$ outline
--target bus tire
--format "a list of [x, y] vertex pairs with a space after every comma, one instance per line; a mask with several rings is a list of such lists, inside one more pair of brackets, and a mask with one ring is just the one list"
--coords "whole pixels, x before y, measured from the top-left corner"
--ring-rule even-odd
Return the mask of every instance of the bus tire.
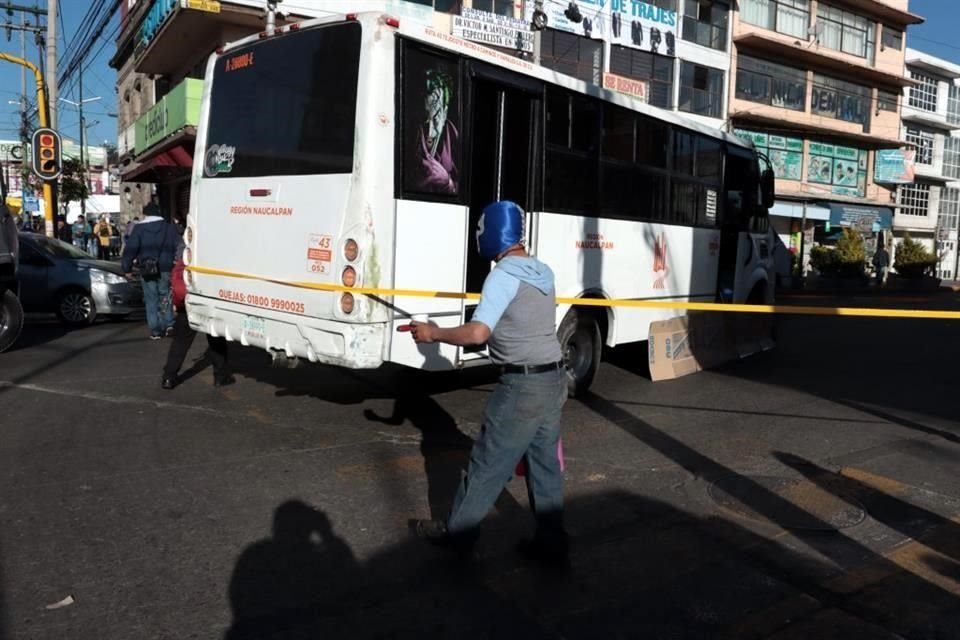
[[587, 391], [593, 382], [599, 369], [602, 351], [602, 337], [596, 315], [588, 311], [574, 307], [570, 309], [559, 326], [557, 333], [568, 380], [568, 392], [570, 397], [576, 397]]
[[12, 290], [6, 290], [0, 296], [0, 352], [4, 352], [14, 344], [20, 335], [24, 321], [24, 312], [21, 304], [18, 298]]

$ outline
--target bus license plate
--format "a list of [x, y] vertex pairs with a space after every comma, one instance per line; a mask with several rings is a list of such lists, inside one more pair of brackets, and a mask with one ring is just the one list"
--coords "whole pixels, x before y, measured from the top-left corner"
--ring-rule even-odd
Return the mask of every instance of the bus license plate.
[[247, 316], [244, 320], [244, 331], [248, 337], [258, 338], [262, 339], [264, 336], [265, 324], [265, 320], [261, 318]]

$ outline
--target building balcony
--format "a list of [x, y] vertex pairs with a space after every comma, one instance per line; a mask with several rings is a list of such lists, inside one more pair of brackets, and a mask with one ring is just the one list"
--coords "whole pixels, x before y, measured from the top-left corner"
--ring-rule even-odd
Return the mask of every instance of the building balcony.
[[879, 133], [866, 133], [861, 130], [863, 125], [851, 123], [808, 113], [767, 106], [760, 106], [741, 100], [733, 100], [727, 118], [738, 123], [747, 123], [761, 127], [784, 131], [801, 132], [814, 136], [841, 140], [868, 148], [898, 148], [909, 145], [896, 136]]
[[[149, 74], [172, 75], [182, 72], [204, 58], [218, 45], [228, 41], [236, 40], [265, 29], [264, 12], [262, 8], [222, 3], [215, 0], [155, 0], [149, 9], [144, 15], [136, 31], [132, 34], [135, 71]], [[276, 23], [278, 27], [300, 20], [302, 16], [289, 16], [277, 17]]]
[[945, 175], [943, 167], [942, 157], [935, 156], [932, 163], [926, 165], [915, 161], [914, 168], [916, 177], [928, 182], [933, 182], [944, 183], [957, 181], [958, 179]]
[[191, 168], [196, 130], [200, 117], [200, 108], [203, 86], [202, 80], [186, 79], [164, 96], [134, 123], [133, 143], [132, 158], [121, 170], [125, 181], [135, 180], [146, 182], [156, 181], [161, 174], [167, 176], [188, 174]]
[[742, 24], [743, 30], [734, 36], [734, 42], [738, 51], [749, 53], [773, 56], [779, 62], [809, 69], [838, 74], [850, 80], [876, 86], [900, 89], [917, 83], [901, 74], [891, 72], [872, 66], [865, 60], [854, 62], [853, 57], [794, 37]]
[[903, 26], [922, 24], [926, 19], [908, 11], [908, 0], [840, 0], [834, 4], [840, 4], [846, 9], [875, 19], [881, 22]]
[[902, 108], [902, 119], [906, 122], [910, 122], [918, 124], [947, 133], [960, 129], [960, 122], [950, 121], [956, 118], [948, 119], [945, 114], [928, 111], [908, 106], [906, 99], [904, 99], [905, 104]]

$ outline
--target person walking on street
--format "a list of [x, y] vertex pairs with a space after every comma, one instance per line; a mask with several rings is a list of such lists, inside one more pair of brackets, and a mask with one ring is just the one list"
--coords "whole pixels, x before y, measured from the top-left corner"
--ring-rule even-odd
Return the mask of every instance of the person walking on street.
[[145, 308], [151, 339], [160, 339], [164, 334], [172, 335], [174, 319], [170, 302], [170, 277], [173, 266], [175, 253], [180, 241], [175, 227], [159, 216], [151, 215], [136, 225], [123, 252], [122, 267], [128, 278], [132, 278], [133, 261], [138, 261], [143, 287]]
[[97, 242], [98, 254], [98, 259], [103, 260], [110, 260], [110, 244], [112, 231], [110, 225], [105, 216], [100, 216], [97, 223], [94, 227], [93, 232]]
[[84, 216], [80, 215], [73, 225], [73, 234], [74, 244], [83, 251], [87, 251], [88, 243], [87, 241], [91, 231], [90, 225], [86, 221]]
[[883, 286], [888, 268], [890, 263], [890, 257], [884, 245], [880, 243], [873, 257], [873, 266], [875, 267], [877, 287]]
[[56, 234], [58, 239], [68, 244], [72, 244], [73, 240], [71, 226], [67, 225], [64, 219], [61, 217], [57, 222], [57, 229]]
[[471, 321], [453, 328], [440, 328], [433, 323], [411, 322], [410, 333], [417, 343], [443, 342], [454, 345], [488, 345], [491, 361], [500, 367], [501, 376], [484, 410], [481, 434], [472, 449], [466, 473], [460, 483], [450, 512], [445, 520], [415, 520], [410, 523], [419, 537], [463, 551], [471, 549], [479, 526], [521, 461], [526, 463], [527, 492], [536, 522], [534, 539], [521, 543], [519, 550], [534, 560], [553, 566], [565, 566], [569, 547], [563, 521], [563, 479], [558, 452], [562, 409], [568, 394], [567, 379], [555, 326], [556, 298], [553, 272], [548, 266], [528, 254], [523, 245], [523, 210], [514, 202], [498, 201], [485, 207], [477, 228], [478, 254], [497, 263], [483, 284], [480, 301]]
[[[186, 285], [183, 278], [184, 264], [182, 260], [182, 254], [185, 244], [181, 241], [178, 247], [174, 265], [171, 274], [172, 301], [175, 314], [175, 322], [173, 326], [173, 339], [170, 344], [161, 382], [162, 389], [172, 390], [176, 385], [178, 373], [197, 333], [190, 327], [185, 307]], [[234, 383], [235, 379], [230, 371], [227, 356], [227, 340], [223, 337], [213, 337], [207, 333], [206, 337], [208, 345], [206, 356], [213, 366], [214, 378], [214, 386], [218, 387]]]

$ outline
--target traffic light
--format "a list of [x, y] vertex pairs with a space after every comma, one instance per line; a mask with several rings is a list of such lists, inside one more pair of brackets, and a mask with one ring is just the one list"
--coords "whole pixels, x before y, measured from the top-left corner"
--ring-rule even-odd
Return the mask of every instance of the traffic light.
[[33, 132], [32, 143], [33, 171], [41, 180], [52, 181], [59, 177], [62, 171], [61, 139], [58, 133], [48, 128], [39, 128]]

